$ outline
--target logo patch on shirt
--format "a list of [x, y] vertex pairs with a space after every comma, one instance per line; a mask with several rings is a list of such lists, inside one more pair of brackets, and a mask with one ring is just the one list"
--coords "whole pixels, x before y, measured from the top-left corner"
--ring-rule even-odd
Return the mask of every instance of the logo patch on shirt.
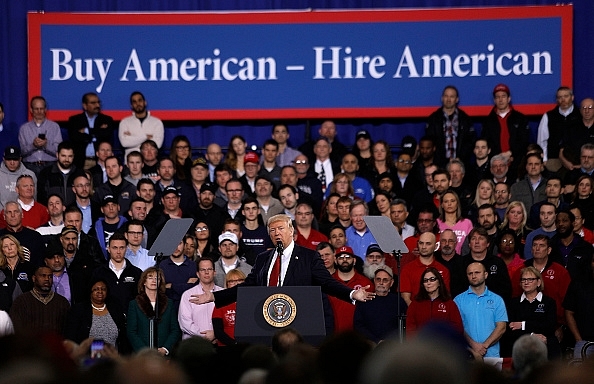
[[25, 272], [24, 272], [20, 272], [17, 278], [17, 280], [29, 281], [28, 276]]
[[134, 283], [135, 281], [134, 277], [125, 277], [124, 279], [124, 283]]

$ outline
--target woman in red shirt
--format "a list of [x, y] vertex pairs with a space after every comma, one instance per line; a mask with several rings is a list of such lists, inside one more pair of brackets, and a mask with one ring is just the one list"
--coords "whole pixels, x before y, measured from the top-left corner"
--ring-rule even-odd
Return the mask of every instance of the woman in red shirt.
[[423, 273], [420, 280], [420, 287], [418, 295], [413, 300], [408, 308], [406, 324], [407, 334], [413, 335], [429, 322], [444, 322], [450, 324], [453, 328], [461, 333], [463, 332], [463, 328], [461, 316], [458, 308], [452, 299], [450, 294], [439, 271], [433, 267], [429, 267]]

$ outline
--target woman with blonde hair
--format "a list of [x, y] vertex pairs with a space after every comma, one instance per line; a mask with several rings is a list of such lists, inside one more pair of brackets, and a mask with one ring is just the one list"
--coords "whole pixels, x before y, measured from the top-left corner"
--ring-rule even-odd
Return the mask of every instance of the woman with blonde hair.
[[25, 259], [24, 249], [16, 238], [13, 235], [7, 234], [0, 237], [0, 269], [6, 276], [10, 276], [13, 280], [18, 283], [23, 293], [30, 291], [33, 287], [32, 278], [35, 272], [35, 266]]
[[[234, 337], [236, 302], [219, 308], [215, 308], [212, 315], [212, 321], [214, 333], [217, 340], [218, 346], [227, 346], [237, 344], [237, 342]], [[240, 269], [232, 269], [225, 275], [225, 288], [231, 288], [245, 281], [246, 276]]]
[[523, 203], [519, 201], [511, 201], [504, 214], [504, 219], [500, 226], [501, 233], [507, 229], [510, 229], [514, 231], [516, 235], [516, 239], [520, 242], [518, 250], [522, 259], [527, 236], [532, 230], [526, 225], [527, 221], [527, 212]]
[[495, 186], [492, 180], [488, 179], [482, 179], [477, 185], [475, 193], [475, 197], [470, 206], [466, 216], [468, 218], [472, 221], [474, 225], [478, 225], [478, 208], [485, 204], [495, 204]]
[[[159, 320], [156, 326], [158, 339], [155, 346], [160, 354], [167, 357], [172, 351], [174, 347], [181, 338], [181, 332], [178, 321], [177, 312], [172, 300], [166, 296], [166, 283], [162, 270], [156, 267], [149, 267], [142, 273], [138, 285], [138, 294], [135, 299], [130, 302], [128, 310], [127, 323], [127, 334], [134, 353], [150, 346], [149, 337], [150, 319], [157, 315]], [[155, 313], [155, 308], [158, 297], [158, 304], [157, 313]]]

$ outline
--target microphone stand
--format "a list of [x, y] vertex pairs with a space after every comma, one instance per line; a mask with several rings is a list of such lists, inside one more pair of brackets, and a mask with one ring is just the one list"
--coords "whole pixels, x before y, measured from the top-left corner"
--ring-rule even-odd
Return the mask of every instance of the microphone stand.
[[282, 264], [282, 255], [284, 251], [284, 246], [282, 242], [283, 241], [279, 241], [276, 246], [277, 252], [277, 257], [279, 260], [279, 270], [278, 281], [277, 286], [280, 287], [281, 286]]
[[159, 312], [159, 283], [160, 285], [159, 276], [160, 264], [164, 257], [163, 253], [157, 253], [155, 256], [155, 266], [157, 269], [156, 278], [157, 288], [157, 292], [155, 300], [155, 307], [154, 311], [155, 315], [149, 319], [149, 349], [158, 349], [158, 334]]
[[405, 315], [403, 315], [400, 307], [401, 297], [401, 288], [400, 284], [401, 276], [401, 261], [402, 255], [401, 250], [393, 250], [392, 253], [396, 261], [397, 265], [397, 273], [398, 277], [397, 284], [397, 296], [398, 294], [397, 306], [398, 328], [399, 342], [402, 343], [404, 342], [405, 330]]

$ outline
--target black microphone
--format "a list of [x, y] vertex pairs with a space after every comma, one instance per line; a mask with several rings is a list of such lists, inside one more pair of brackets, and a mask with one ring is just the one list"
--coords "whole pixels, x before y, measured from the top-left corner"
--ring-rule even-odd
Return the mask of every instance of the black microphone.
[[282, 254], [284, 250], [284, 246], [282, 242], [283, 241], [278, 241], [276, 245], [277, 252], [280, 256]]

